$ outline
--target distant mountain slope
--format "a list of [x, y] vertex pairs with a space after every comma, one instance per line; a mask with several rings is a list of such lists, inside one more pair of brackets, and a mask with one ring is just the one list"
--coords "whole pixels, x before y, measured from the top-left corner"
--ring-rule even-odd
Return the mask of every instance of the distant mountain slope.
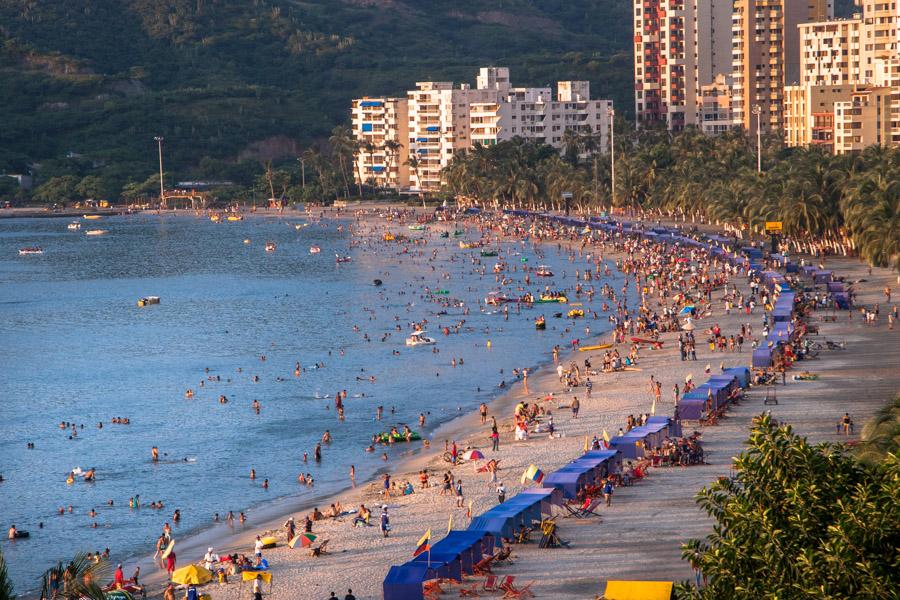
[[155, 162], [153, 135], [166, 136], [168, 163], [185, 171], [207, 157], [231, 159], [269, 150], [276, 154], [327, 134], [334, 125], [348, 121], [348, 99], [362, 94], [401, 93], [416, 81], [433, 78], [472, 82], [478, 65], [509, 65], [515, 84], [538, 85], [566, 78], [590, 78], [595, 95], [612, 96], [626, 112], [631, 105], [630, 3], [613, 0], [221, 0], [67, 0], [63, 2], [0, 0], [0, 169], [22, 170], [24, 163], [59, 158], [72, 151], [101, 166], [105, 175], [123, 179], [136, 169], [144, 174]]

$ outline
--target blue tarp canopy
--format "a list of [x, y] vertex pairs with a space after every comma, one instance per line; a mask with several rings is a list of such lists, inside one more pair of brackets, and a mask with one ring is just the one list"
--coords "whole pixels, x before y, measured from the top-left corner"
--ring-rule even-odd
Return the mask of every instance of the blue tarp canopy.
[[767, 347], [760, 347], [753, 351], [752, 358], [752, 366], [758, 368], [767, 368], [771, 367], [773, 363], [772, 354], [772, 349]]
[[813, 273], [814, 283], [818, 284], [821, 283], [827, 283], [832, 280], [833, 276], [832, 271], [828, 270], [818, 270]]
[[845, 292], [837, 292], [833, 294], [833, 296], [836, 304], [839, 309], [850, 309], [851, 305], [851, 301], [849, 293]]
[[391, 567], [383, 583], [383, 600], [423, 600], [423, 582], [439, 578], [436, 568], [430, 568], [427, 564], [413, 563], [408, 563], [403, 565]]
[[677, 409], [678, 417], [683, 420], [699, 420], [705, 416], [706, 410], [706, 398], [696, 398], [684, 399], [684, 398], [679, 401]]
[[750, 370], [746, 367], [729, 367], [723, 370], [724, 374], [732, 375], [737, 378], [739, 385], [743, 388], [748, 387], [750, 380]]
[[836, 292], [841, 292], [845, 291], [843, 282], [831, 281], [827, 283], [827, 287], [828, 291], [833, 293]]
[[[515, 529], [524, 524], [530, 525], [532, 521], [541, 517], [544, 500], [544, 496], [536, 493], [518, 494], [508, 499], [503, 503], [495, 506], [473, 520], [468, 529], [493, 533], [496, 538], [511, 538]], [[543, 481], [547, 481], [548, 476]]]

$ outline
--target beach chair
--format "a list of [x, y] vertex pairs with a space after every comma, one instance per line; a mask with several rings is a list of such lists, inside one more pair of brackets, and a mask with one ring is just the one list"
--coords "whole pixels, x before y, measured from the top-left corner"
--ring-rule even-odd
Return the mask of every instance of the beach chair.
[[509, 575], [503, 578], [497, 586], [496, 590], [506, 592], [510, 589], [515, 589], [514, 584], [515, 576]]
[[426, 581], [423, 585], [423, 594], [426, 600], [436, 600], [440, 595], [444, 593], [443, 589], [440, 585], [438, 580], [432, 580]]
[[482, 559], [477, 563], [473, 565], [473, 573], [476, 575], [484, 575], [492, 573], [491, 566], [495, 559], [495, 555], [491, 555]]
[[498, 577], [492, 574], [487, 576], [487, 577], [483, 584], [482, 588], [484, 591], [493, 592], [500, 591], [498, 585]]
[[516, 588], [511, 585], [504, 593], [503, 598], [508, 599], [517, 599], [534, 597], [535, 595], [530, 589], [535, 582], [533, 581], [521, 588]]
[[459, 597], [479, 597], [480, 595], [478, 592], [478, 585], [473, 583], [470, 587], [464, 588], [459, 589]]
[[309, 556], [314, 557], [320, 557], [323, 555], [328, 553], [327, 549], [327, 545], [330, 540], [326, 540], [322, 541], [319, 545], [310, 547]]
[[600, 517], [600, 513], [596, 512], [601, 503], [601, 498], [589, 498], [582, 506], [576, 509], [570, 509], [571, 514], [577, 518], [587, 518], [593, 516]]

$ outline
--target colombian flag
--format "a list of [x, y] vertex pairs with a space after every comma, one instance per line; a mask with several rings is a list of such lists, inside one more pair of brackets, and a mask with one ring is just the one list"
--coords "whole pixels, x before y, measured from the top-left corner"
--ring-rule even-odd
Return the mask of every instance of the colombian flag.
[[422, 553], [430, 550], [430, 545], [429, 545], [431, 534], [430, 528], [420, 539], [418, 542], [416, 550], [414, 552], [413, 557], [417, 556]]
[[539, 468], [532, 464], [525, 470], [520, 481], [524, 484], [527, 480], [531, 480], [538, 484], [542, 481], [544, 477], [544, 473]]

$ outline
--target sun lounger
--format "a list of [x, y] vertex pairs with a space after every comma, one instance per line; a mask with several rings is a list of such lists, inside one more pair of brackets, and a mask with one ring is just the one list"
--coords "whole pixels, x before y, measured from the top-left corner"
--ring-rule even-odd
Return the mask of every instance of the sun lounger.
[[491, 566], [495, 559], [495, 555], [491, 555], [482, 559], [473, 565], [473, 573], [476, 575], [484, 575], [492, 573]]
[[484, 582], [482, 587], [484, 591], [494, 592], [499, 591], [498, 584], [498, 577], [495, 575], [488, 575]]
[[515, 589], [514, 584], [515, 576], [509, 575], [503, 578], [497, 586], [497, 590], [505, 592], [510, 589]]
[[467, 588], [461, 588], [459, 591], [459, 597], [479, 597], [478, 588], [478, 584], [473, 584]]
[[505, 590], [503, 598], [508, 599], [517, 599], [533, 597], [536, 595], [529, 590], [534, 583], [534, 580], [521, 588], [515, 588], [512, 584]]
[[596, 510], [600, 505], [602, 499], [596, 498], [592, 498], [590, 501], [585, 503], [579, 507], [573, 507], [569, 504], [564, 505], [569, 514], [565, 516], [572, 516], [576, 518], [587, 518], [593, 516], [602, 516]]

